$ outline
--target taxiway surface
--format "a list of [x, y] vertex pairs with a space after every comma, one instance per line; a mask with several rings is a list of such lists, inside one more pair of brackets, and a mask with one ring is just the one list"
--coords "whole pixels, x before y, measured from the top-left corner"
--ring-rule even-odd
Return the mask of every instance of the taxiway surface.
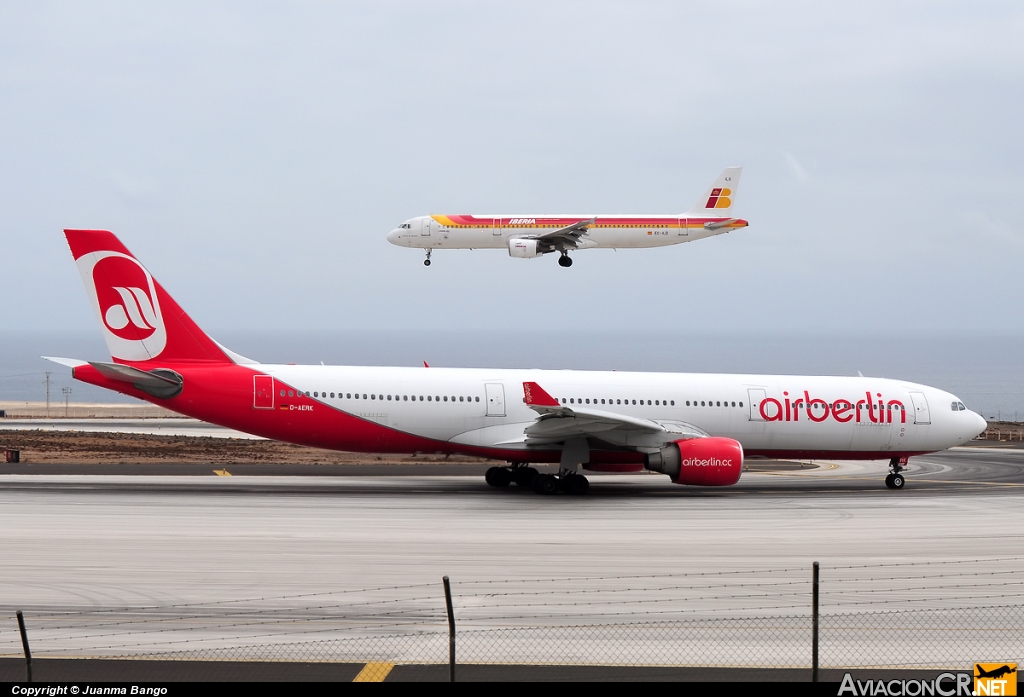
[[[806, 612], [810, 562], [821, 561], [826, 585], [823, 604], [833, 611], [875, 611], [899, 606], [936, 607], [1024, 602], [1024, 498], [1024, 449], [965, 448], [911, 460], [906, 490], [892, 492], [884, 487], [885, 462], [822, 463], [818, 469], [778, 473], [745, 473], [736, 487], [717, 489], [677, 487], [661, 475], [595, 475], [589, 496], [543, 496], [515, 488], [493, 490], [477, 476], [260, 476], [0, 475], [1, 610], [37, 613], [101, 609], [196, 607], [220, 629], [205, 636], [235, 642], [309, 638], [309, 623], [325, 621], [315, 597], [370, 607], [378, 627], [380, 603], [401, 605], [387, 622], [392, 628], [414, 620], [444, 626], [440, 576], [451, 576], [460, 614], [476, 627], [559, 621], [636, 621], [650, 616], [652, 600], [659, 600], [658, 612], [702, 614]], [[290, 629], [225, 631], [224, 608], [292, 610]], [[146, 650], [171, 650], [173, 631], [153, 634]], [[768, 577], [776, 590], [752, 593], [741, 590]], [[907, 569], [936, 569], [943, 564], [957, 573], [907, 575]], [[102, 655], [106, 643], [74, 650]], [[194, 625], [187, 641], [195, 645]]]

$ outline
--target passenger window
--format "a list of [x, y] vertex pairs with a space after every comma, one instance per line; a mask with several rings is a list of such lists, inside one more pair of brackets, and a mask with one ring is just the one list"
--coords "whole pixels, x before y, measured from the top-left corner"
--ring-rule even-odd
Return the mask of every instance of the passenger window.
[[743, 408], [744, 405], [743, 402], [739, 402], [739, 407], [742, 408]]
[[674, 400], [671, 400], [671, 406], [674, 406], [675, 404]]
[[647, 400], [647, 404], [650, 405], [652, 404], [651, 400]]
[[601, 399], [601, 404], [605, 404], [606, 403], [605, 399]]
[[720, 407], [721, 406], [721, 402], [716, 402], [716, 406]]
[[373, 401], [374, 400], [376, 399], [376, 395], [372, 394], [371, 393], [370, 397]]
[[280, 396], [282, 397], [286, 396], [286, 392], [285, 390], [281, 390], [280, 392]]
[[430, 397], [428, 394], [427, 398], [427, 402], [432, 401], [431, 395]]
[[403, 395], [403, 401], [408, 401], [408, 396]]
[[564, 404], [568, 402], [567, 401], [566, 398], [561, 398], [561, 402]]
[[288, 390], [288, 396], [293, 398], [294, 394], [293, 390]]
[[705, 402], [703, 401], [700, 402], [701, 406], [705, 406]]
[[634, 400], [632, 400], [632, 404], [635, 405], [637, 404], [637, 402], [634, 398]]
[[590, 404], [590, 400], [588, 397], [586, 400], [586, 404]]
[[392, 400], [392, 396], [390, 395], [388, 395], [387, 398], [388, 401], [391, 401]]
[[310, 395], [309, 391], [306, 391], [305, 394], [306, 397], [309, 397]]
[[480, 401], [480, 399], [477, 395], [477, 397], [475, 397], [475, 401], [478, 402]]

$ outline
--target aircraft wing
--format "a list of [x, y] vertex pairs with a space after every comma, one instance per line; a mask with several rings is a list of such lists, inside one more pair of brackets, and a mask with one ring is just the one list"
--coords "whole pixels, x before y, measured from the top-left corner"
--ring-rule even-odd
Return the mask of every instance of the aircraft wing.
[[586, 234], [590, 226], [595, 224], [596, 218], [583, 220], [561, 228], [530, 237], [532, 239], [541, 240], [550, 244], [555, 244], [559, 242], [576, 247], [580, 237]]
[[535, 382], [523, 382], [525, 403], [540, 415], [536, 421], [525, 429], [527, 444], [557, 443], [572, 438], [592, 436], [618, 445], [655, 445], [667, 442], [692, 438], [708, 437], [707, 433], [696, 427], [682, 422], [656, 421], [600, 410], [560, 404]]

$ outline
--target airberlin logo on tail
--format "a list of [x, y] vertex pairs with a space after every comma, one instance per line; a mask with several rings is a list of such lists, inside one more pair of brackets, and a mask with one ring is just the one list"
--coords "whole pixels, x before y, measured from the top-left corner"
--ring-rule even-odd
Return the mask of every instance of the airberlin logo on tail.
[[150, 274], [133, 258], [118, 252], [101, 251], [87, 254], [78, 259], [77, 263], [102, 324], [106, 341], [113, 357], [131, 361], [142, 361], [154, 358], [165, 349], [167, 336], [153, 280]]
[[705, 208], [711, 209], [716, 208], [729, 208], [731, 205], [731, 189], [727, 188], [713, 188], [706, 204]]
[[139, 330], [147, 336], [152, 334], [157, 324], [154, 307], [145, 291], [138, 287], [122, 287], [116, 286], [112, 289], [119, 294], [121, 302], [109, 305], [103, 316], [105, 323], [110, 330], [123, 338], [130, 339], [135, 337], [125, 336], [122, 332], [127, 329], [133, 332]]

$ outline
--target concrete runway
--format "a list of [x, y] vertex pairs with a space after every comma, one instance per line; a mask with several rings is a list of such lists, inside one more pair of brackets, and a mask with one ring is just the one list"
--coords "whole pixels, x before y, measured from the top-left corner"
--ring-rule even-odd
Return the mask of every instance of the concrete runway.
[[[0, 614], [23, 608], [32, 623], [38, 655], [108, 655], [183, 652], [195, 657], [235, 657], [230, 647], [293, 644], [291, 659], [330, 637], [333, 655], [348, 655], [339, 631], [356, 638], [385, 633], [426, 633], [392, 651], [422, 663], [447, 646], [441, 575], [451, 576], [460, 630], [478, 633], [477, 653], [487, 657], [486, 632], [546, 628], [529, 639], [529, 661], [546, 662], [566, 643], [558, 628], [583, 624], [712, 621], [725, 633], [708, 644], [719, 656], [737, 641], [732, 621], [748, 617], [779, 617], [770, 665], [788, 665], [806, 656], [806, 626], [784, 618], [806, 617], [809, 608], [811, 561], [822, 562], [822, 613], [869, 613], [897, 609], [929, 611], [1024, 604], [1024, 449], [968, 448], [912, 459], [904, 491], [884, 488], [885, 462], [821, 463], [819, 469], [779, 473], [745, 473], [736, 487], [721, 489], [678, 488], [661, 475], [592, 475], [591, 495], [543, 497], [514, 487], [496, 491], [476, 476], [258, 476], [0, 475]], [[614, 649], [628, 640], [613, 633], [591, 659], [616, 663]], [[16, 632], [0, 631], [0, 655], [19, 652]], [[897, 638], [899, 655], [907, 656], [906, 642]], [[472, 640], [459, 650], [474, 653]]]

